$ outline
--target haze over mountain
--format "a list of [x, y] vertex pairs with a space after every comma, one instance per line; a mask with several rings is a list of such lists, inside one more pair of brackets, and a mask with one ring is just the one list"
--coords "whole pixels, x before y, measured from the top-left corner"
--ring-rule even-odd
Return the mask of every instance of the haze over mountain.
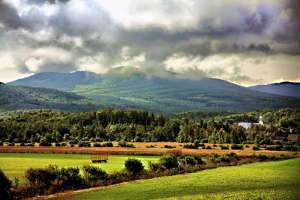
[[99, 75], [89, 72], [59, 73], [39, 73], [32, 76], [9, 83], [11, 85], [18, 85], [35, 86], [60, 89], [66, 91], [70, 91], [85, 96], [103, 103], [142, 109], [159, 113], [170, 112], [180, 112], [184, 111], [205, 109], [212, 110], [241, 111], [246, 111], [267, 108], [296, 107], [300, 107], [300, 99], [291, 97], [281, 96], [268, 94], [252, 90], [223, 80], [210, 78], [204, 78], [200, 80], [181, 79], [180, 74], [173, 73], [169, 73], [168, 77], [148, 76], [138, 69], [131, 67], [120, 67], [109, 71], [105, 74]]
[[266, 85], [259, 85], [251, 87], [248, 88], [258, 91], [272, 94], [276, 94], [280, 95], [296, 97], [300, 97], [300, 83], [288, 82], [283, 82], [279, 83], [275, 83]]
[[61, 111], [72, 112], [80, 112], [96, 110], [97, 109], [105, 107], [97, 102], [90, 100], [86, 98], [72, 93], [60, 91], [55, 89], [39, 88], [30, 87], [24, 86], [12, 86], [6, 85], [0, 82], [0, 112], [11, 112], [27, 110], [38, 109], [48, 109]]

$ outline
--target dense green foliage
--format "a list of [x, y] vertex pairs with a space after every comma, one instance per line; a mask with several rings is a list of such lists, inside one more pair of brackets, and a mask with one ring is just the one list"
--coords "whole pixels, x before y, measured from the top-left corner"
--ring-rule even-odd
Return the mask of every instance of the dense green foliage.
[[0, 87], [0, 111], [1, 115], [10, 115], [19, 112], [23, 110], [44, 109], [49, 109], [62, 111], [73, 112], [77, 112], [90, 111], [98, 109], [104, 106], [96, 102], [72, 93], [64, 92], [53, 89], [39, 88], [26, 87], [20, 86], [10, 86], [2, 84]]
[[71, 199], [78, 200], [84, 199], [89, 200], [96, 200], [100, 199], [113, 200], [138, 199], [143, 200], [153, 199], [176, 200], [189, 200], [193, 199], [204, 200], [228, 199], [228, 200], [279, 199], [294, 200], [299, 199], [300, 194], [299, 190], [300, 184], [300, 159], [294, 159], [285, 161], [257, 163], [239, 166], [221, 168], [188, 174], [164, 177], [158, 179], [144, 180], [127, 184], [116, 185], [105, 189], [106, 190], [89, 191], [81, 193]]
[[128, 159], [127, 161], [126, 159], [125, 166], [128, 172], [133, 174], [136, 175], [141, 173], [144, 169], [144, 167], [141, 161], [137, 159]]
[[1, 169], [0, 170], [0, 197], [5, 200], [5, 199], [9, 199], [10, 195], [9, 194], [9, 190], [11, 186], [11, 182], [5, 175]]
[[272, 144], [271, 138], [274, 136], [286, 136], [290, 133], [296, 133], [300, 130], [299, 124], [300, 114], [299, 110], [285, 109], [265, 112], [263, 116], [266, 120], [273, 121], [269, 126], [253, 125], [249, 129], [245, 129], [234, 122], [239, 120], [250, 119], [254, 119], [259, 112], [246, 113], [227, 116], [225, 120], [207, 120], [193, 121], [185, 118], [181, 119], [169, 119], [161, 115], [156, 115], [146, 112], [134, 110], [114, 110], [107, 108], [95, 112], [79, 113], [64, 113], [49, 111], [28, 111], [16, 116], [0, 120], [0, 141], [11, 143], [30, 143], [39, 142], [43, 145], [47, 146], [54, 142], [58, 143], [63, 142], [68, 142], [72, 144], [78, 144], [81, 146], [90, 146], [89, 142], [94, 141], [121, 141], [118, 145], [129, 147], [125, 141], [143, 142], [150, 141], [154, 142], [161, 141], [193, 142], [197, 141], [213, 143], [233, 143], [237, 144], [244, 143]]
[[36, 74], [30, 77], [10, 83], [14, 85], [19, 85], [34, 86], [59, 89], [74, 92], [109, 105], [115, 104], [119, 108], [132, 108], [145, 110], [157, 113], [169, 113], [182, 112], [192, 110], [200, 110], [204, 109], [209, 110], [246, 111], [268, 108], [300, 107], [300, 103], [299, 98], [288, 97], [268, 94], [259, 92], [218, 79], [211, 79], [207, 78], [200, 80], [179, 79], [171, 75], [169, 79], [155, 76], [150, 77], [136, 69], [123, 67], [114, 69], [106, 74], [101, 76], [93, 73], [85, 72], [80, 72], [68, 74], [66, 73], [46, 73]]

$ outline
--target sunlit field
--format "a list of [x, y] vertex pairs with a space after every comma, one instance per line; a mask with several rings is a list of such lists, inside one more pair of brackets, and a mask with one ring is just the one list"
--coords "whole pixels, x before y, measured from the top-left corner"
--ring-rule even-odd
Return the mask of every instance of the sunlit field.
[[299, 199], [300, 195], [300, 158], [297, 159], [273, 162], [258, 163], [232, 167], [226, 167], [189, 174], [172, 176], [138, 181], [127, 184], [122, 184], [100, 189], [96, 191], [82, 193], [73, 197], [74, 200], [99, 200], [103, 199], [108, 200], [150, 199], [171, 200], [184, 200], [197, 199], [202, 200], [212, 199], [217, 200], [225, 199], [262, 200], [287, 199], [294, 200]]
[[46, 167], [51, 164], [52, 165], [56, 165], [60, 167], [80, 167], [84, 165], [91, 165], [98, 166], [103, 169], [109, 173], [122, 170], [124, 167], [124, 162], [129, 158], [136, 158], [142, 161], [142, 162], [146, 169], [148, 165], [148, 161], [157, 161], [159, 158], [159, 156], [136, 156], [110, 155], [107, 163], [98, 163], [92, 164], [91, 162], [90, 155], [84, 154], [43, 154], [19, 153], [0, 153], [0, 167], [7, 176], [12, 180], [16, 177], [23, 183], [25, 181], [24, 176], [26, 170], [30, 168], [41, 168]]

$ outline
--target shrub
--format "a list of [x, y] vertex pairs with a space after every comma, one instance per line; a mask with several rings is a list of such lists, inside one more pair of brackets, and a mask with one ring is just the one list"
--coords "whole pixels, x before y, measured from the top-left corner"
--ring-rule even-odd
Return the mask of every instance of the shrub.
[[198, 149], [198, 146], [197, 146], [193, 144], [185, 144], [183, 147], [183, 148], [188, 149]]
[[259, 146], [255, 145], [252, 147], [252, 150], [260, 150]]
[[3, 142], [1, 140], [0, 142], [0, 146], [3, 146]]
[[144, 167], [140, 160], [134, 159], [129, 159], [125, 161], [125, 166], [128, 172], [129, 172], [135, 175], [138, 174], [140, 174], [144, 169]]
[[204, 138], [199, 141], [202, 143], [208, 143], [208, 139], [206, 138]]
[[221, 150], [228, 150], [229, 148], [229, 146], [227, 145], [220, 145]]
[[91, 146], [90, 142], [86, 141], [79, 141], [78, 146], [79, 147], [90, 147]]
[[189, 165], [193, 166], [197, 164], [198, 164], [198, 162], [193, 156], [189, 155], [184, 155], [186, 156], [181, 156], [183, 157], [179, 158], [179, 162], [184, 165]]
[[113, 147], [113, 143], [111, 142], [106, 142], [108, 143], [104, 143], [103, 142], [102, 147]]
[[178, 163], [177, 158], [173, 155], [167, 154], [169, 155], [164, 155], [164, 156], [160, 158], [159, 163], [160, 164], [167, 169], [176, 168], [178, 168]]
[[11, 186], [11, 182], [5, 175], [0, 168], [0, 195], [1, 199], [10, 199], [10, 192], [9, 190]]
[[268, 159], [268, 156], [259, 154], [258, 157], [258, 158], [260, 161], [264, 161]]
[[51, 143], [47, 142], [43, 140], [38, 144], [41, 146], [51, 146]]
[[267, 145], [266, 148], [266, 150], [275, 151], [281, 151], [282, 150], [282, 146], [280, 145]]
[[83, 170], [83, 174], [85, 179], [90, 186], [95, 186], [100, 185], [106, 182], [108, 177], [108, 174], [103, 170], [97, 167], [91, 166], [83, 166], [82, 168]]
[[154, 145], [147, 145], [146, 148], [156, 148], [156, 146]]
[[232, 144], [231, 147], [232, 150], [243, 150], [243, 145], [236, 144]]
[[119, 143], [118, 141], [118, 146], [123, 147], [131, 148], [135, 148], [136, 147], [132, 144], [128, 143], [125, 141], [120, 141]]
[[48, 188], [51, 184], [51, 182], [55, 180], [56, 176], [55, 172], [53, 168], [49, 167], [50, 168], [42, 169], [31, 169], [33, 168], [28, 169], [25, 173], [25, 176], [28, 181], [30, 185], [35, 186], [39, 186], [44, 188]]
[[166, 145], [164, 145], [163, 148], [168, 148], [169, 149], [176, 148], [176, 146]]
[[103, 146], [99, 143], [96, 143], [95, 142], [94, 147], [101, 147]]

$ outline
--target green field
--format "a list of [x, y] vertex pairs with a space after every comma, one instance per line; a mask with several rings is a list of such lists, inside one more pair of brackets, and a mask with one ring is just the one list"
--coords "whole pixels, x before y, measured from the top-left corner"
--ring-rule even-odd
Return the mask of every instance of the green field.
[[90, 160], [90, 155], [76, 154], [43, 154], [21, 153], [0, 153], [0, 167], [7, 176], [12, 180], [16, 177], [20, 179], [21, 183], [25, 182], [24, 181], [24, 175], [26, 170], [30, 168], [39, 168], [46, 167], [51, 164], [56, 165], [60, 167], [80, 167], [84, 165], [92, 165], [100, 167], [109, 173], [122, 170], [124, 167], [124, 163], [129, 157], [133, 157], [138, 159], [142, 161], [143, 165], [147, 168], [148, 164], [148, 161], [156, 161], [160, 158], [157, 156], [133, 156], [113, 155], [109, 156], [109, 159], [107, 163], [102, 163], [92, 164]]
[[270, 200], [276, 199], [280, 200], [295, 199], [300, 199], [300, 158], [297, 159], [273, 162], [258, 163], [232, 167], [226, 167], [189, 174], [172, 176], [139, 181], [126, 184], [122, 184], [109, 187], [96, 191], [82, 193], [72, 198], [75, 200], [81, 200], [85, 199], [92, 200], [99, 200], [103, 199], [108, 200], [127, 200], [137, 199], [141, 200], [145, 199], [158, 199], [169, 200], [173, 199], [184, 200], [197, 199], [202, 200], [212, 199], [216, 200], [227, 199]]

